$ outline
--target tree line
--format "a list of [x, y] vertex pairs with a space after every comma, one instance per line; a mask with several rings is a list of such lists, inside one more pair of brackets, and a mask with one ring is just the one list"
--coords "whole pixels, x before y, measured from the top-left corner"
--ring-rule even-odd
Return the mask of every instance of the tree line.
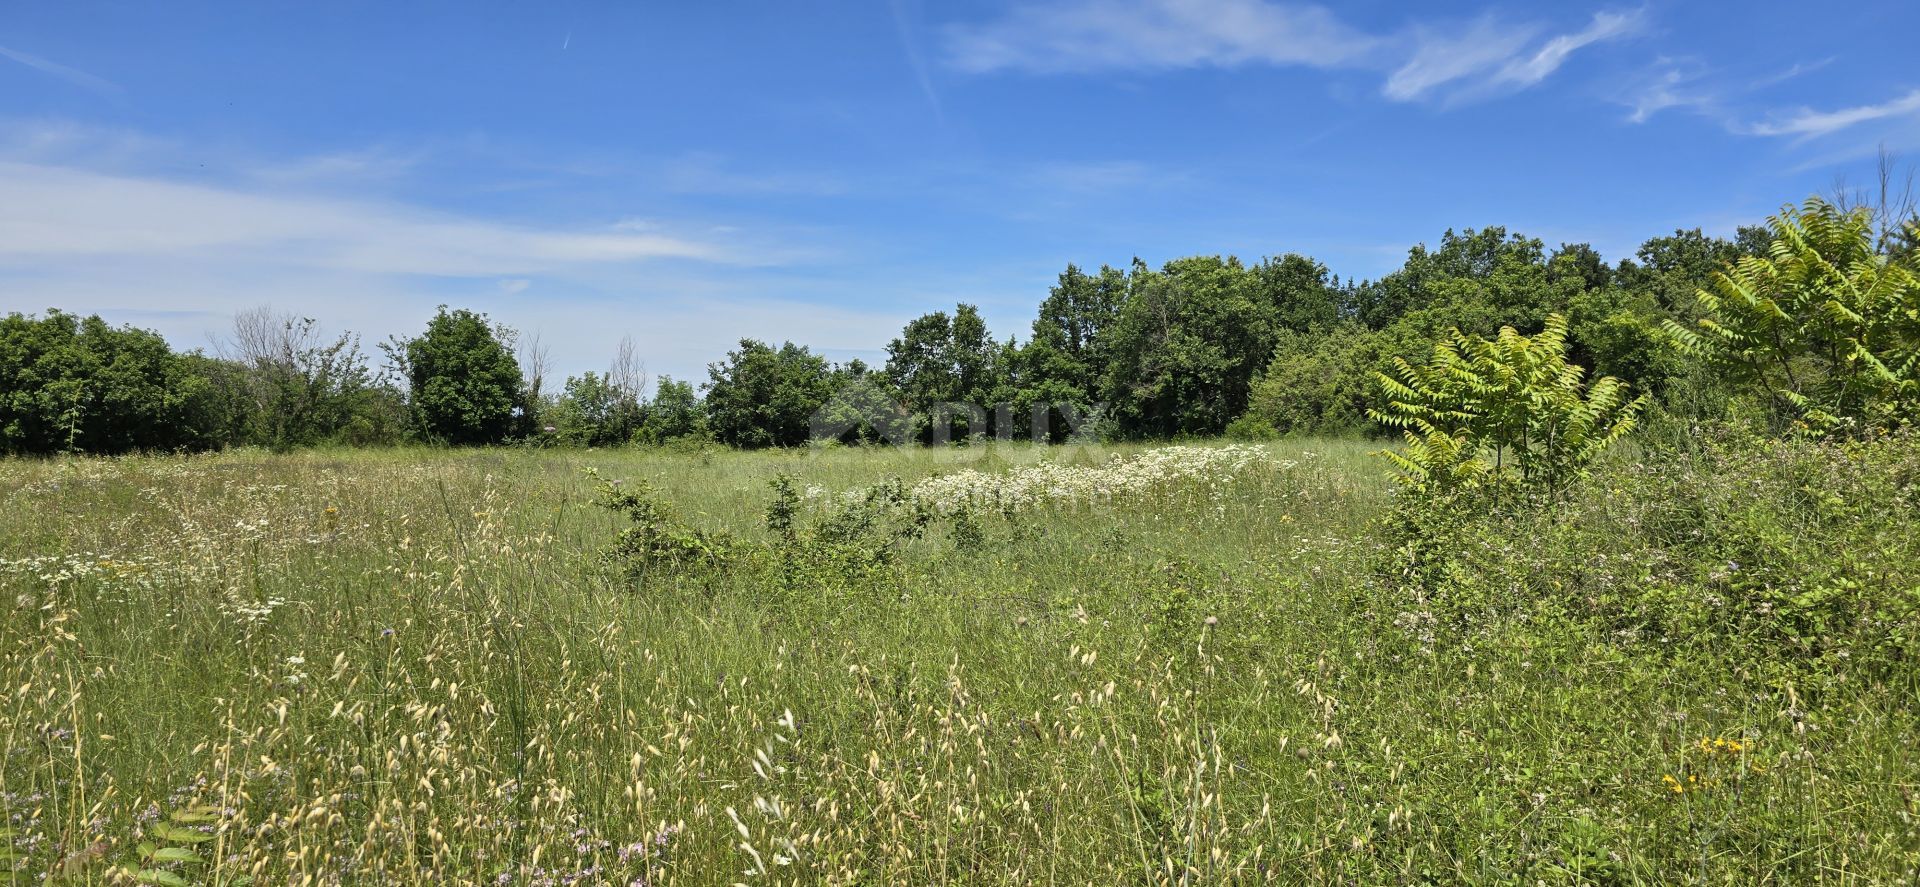
[[[1554, 320], [1573, 364], [1652, 396], [1661, 410], [1723, 412], [1738, 401], [1727, 374], [1687, 355], [1700, 346], [1689, 332], [1705, 314], [1739, 300], [1741, 261], [1766, 257], [1780, 229], [1755, 226], [1727, 240], [1692, 229], [1646, 240], [1631, 257], [1609, 264], [1588, 244], [1547, 244], [1500, 227], [1447, 231], [1436, 246], [1414, 246], [1399, 269], [1375, 280], [1341, 280], [1311, 257], [1291, 253], [1250, 263], [1231, 256], [1194, 256], [1151, 267], [1137, 257], [1123, 267], [1065, 268], [1040, 304], [1026, 338], [995, 339], [973, 304], [921, 315], [885, 346], [885, 364], [835, 363], [799, 344], [742, 339], [698, 384], [662, 376], [651, 388], [629, 339], [606, 370], [568, 377], [555, 391], [548, 386], [548, 350], [477, 312], [442, 307], [421, 333], [365, 348], [355, 334], [326, 335], [315, 320], [262, 309], [243, 313], [213, 350], [174, 351], [157, 333], [55, 310], [0, 318], [0, 452], [24, 454], [401, 443], [612, 446], [706, 440], [737, 447], [794, 446], [808, 442], [818, 416], [849, 388], [870, 392], [901, 413], [913, 437], [992, 435], [1063, 439], [1075, 433], [1127, 439], [1382, 433], [1377, 373], [1402, 361], [1420, 361], [1455, 334], [1490, 338], [1504, 328], [1537, 333]], [[1911, 203], [1890, 216], [1884, 206], [1815, 201], [1814, 218], [1855, 219], [1877, 261], [1913, 262], [1916, 247]], [[848, 441], [874, 434], [857, 416], [840, 424]]]

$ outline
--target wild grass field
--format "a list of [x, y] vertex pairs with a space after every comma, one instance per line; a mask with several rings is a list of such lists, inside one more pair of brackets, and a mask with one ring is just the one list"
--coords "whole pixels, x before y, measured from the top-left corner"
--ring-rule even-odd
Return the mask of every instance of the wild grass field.
[[1385, 466], [1362, 443], [1305, 440], [1252, 446], [646, 451], [398, 450], [0, 461], [0, 879], [22, 884], [527, 884], [1912, 883], [1920, 869], [1920, 730], [1909, 609], [1874, 609], [1872, 631], [1842, 630], [1870, 590], [1880, 602], [1920, 599], [1914, 448], [1784, 444], [1755, 456], [1701, 444], [1662, 461], [1621, 452], [1555, 514], [1481, 521], [1452, 569], [1459, 600], [1432, 597], [1397, 567]]

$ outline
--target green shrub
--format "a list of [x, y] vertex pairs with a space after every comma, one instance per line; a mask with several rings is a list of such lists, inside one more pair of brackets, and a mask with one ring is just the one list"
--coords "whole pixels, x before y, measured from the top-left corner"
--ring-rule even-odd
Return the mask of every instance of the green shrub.
[[1744, 257], [1696, 295], [1703, 315], [1692, 329], [1669, 320], [1666, 325], [1683, 349], [1731, 377], [1769, 393], [1802, 429], [1817, 433], [1867, 433], [1901, 427], [1920, 419], [1920, 278], [1911, 256], [1897, 257], [1876, 251], [1872, 220], [1865, 209], [1847, 213], [1815, 197], [1798, 210], [1788, 207], [1770, 221], [1773, 238], [1765, 255]]
[[[803, 520], [806, 511], [789, 475], [781, 474], [770, 483], [775, 497], [767, 509], [765, 523], [773, 538], [774, 560], [778, 567], [780, 589], [790, 595], [803, 590], [823, 594], [863, 587], [890, 576], [903, 546], [922, 537], [935, 516], [931, 510], [908, 496], [905, 484], [893, 477], [844, 500], [831, 502], [815, 511], [811, 520]], [[961, 532], [969, 537], [977, 527]]]
[[1279, 334], [1270, 362], [1252, 387], [1247, 411], [1227, 429], [1227, 435], [1241, 439], [1265, 439], [1282, 435], [1332, 434], [1360, 434], [1372, 428], [1365, 407], [1372, 394], [1372, 369], [1378, 364], [1379, 337], [1354, 323], [1306, 332], [1285, 331]]
[[1432, 359], [1421, 367], [1396, 358], [1396, 375], [1377, 374], [1385, 405], [1371, 412], [1376, 420], [1405, 431], [1407, 452], [1387, 454], [1411, 487], [1423, 491], [1449, 492], [1497, 479], [1509, 469], [1517, 469], [1521, 483], [1553, 493], [1584, 473], [1594, 458], [1634, 428], [1646, 397], [1628, 400], [1626, 383], [1608, 376], [1586, 385], [1584, 368], [1567, 363], [1567, 323], [1561, 315], [1551, 315], [1541, 333], [1529, 338], [1506, 326], [1493, 341], [1455, 331], [1435, 345]]
[[[723, 568], [734, 560], [737, 546], [729, 534], [687, 527], [679, 519], [670, 505], [660, 498], [646, 482], [599, 481], [596, 505], [627, 517], [631, 525], [622, 529], [601, 557], [617, 566], [631, 578], [640, 579], [657, 570], [675, 571]], [[590, 469], [589, 476], [598, 480], [598, 474]]]
[[1768, 440], [1747, 431], [1710, 429], [1698, 447], [1611, 460], [1557, 504], [1504, 509], [1454, 508], [1449, 500], [1402, 514], [1394, 577], [1455, 625], [1578, 625], [1586, 636], [1663, 651], [1724, 655], [1751, 662], [1885, 673], [1897, 667], [1911, 668], [1920, 651], [1920, 538], [1911, 532], [1908, 516], [1920, 508], [1920, 449], [1911, 435], [1856, 441]]

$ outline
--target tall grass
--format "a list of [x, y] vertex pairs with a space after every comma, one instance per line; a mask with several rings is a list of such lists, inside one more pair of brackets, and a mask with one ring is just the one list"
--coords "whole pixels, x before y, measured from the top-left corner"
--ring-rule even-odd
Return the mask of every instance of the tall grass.
[[943, 525], [913, 543], [884, 575], [798, 596], [772, 594], [763, 568], [630, 578], [598, 556], [622, 525], [594, 501], [590, 477], [647, 481], [691, 525], [762, 543], [772, 478], [833, 492], [972, 469], [998, 473], [1048, 459], [1095, 466], [1140, 448], [840, 449], [769, 453], [375, 451], [0, 463], [0, 867], [20, 883], [960, 884], [1903, 882], [1920, 866], [1912, 684], [1840, 681], [1809, 702], [1791, 681], [1758, 682], [1737, 660], [1663, 654], [1598, 636], [1512, 645], [1443, 625], [1372, 578], [1381, 553], [1370, 523], [1387, 501], [1381, 469], [1358, 443], [1310, 441], [1270, 445], [1272, 459], [1236, 474], [1100, 501], [981, 516], [977, 544], [955, 545]]

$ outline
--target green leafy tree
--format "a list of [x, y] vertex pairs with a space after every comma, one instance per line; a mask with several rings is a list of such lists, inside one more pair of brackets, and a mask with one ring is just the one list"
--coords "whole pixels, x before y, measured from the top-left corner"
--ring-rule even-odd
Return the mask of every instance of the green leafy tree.
[[562, 442], [578, 446], [604, 446], [627, 442], [635, 429], [625, 420], [630, 413], [621, 409], [623, 394], [608, 377], [589, 371], [580, 376], [567, 378], [562, 392], [544, 418], [554, 429], [553, 434]]
[[1216, 435], [1245, 410], [1252, 381], [1271, 356], [1280, 324], [1272, 293], [1237, 259], [1214, 256], [1175, 260], [1156, 272], [1136, 262], [1127, 298], [1106, 345], [1111, 360], [1104, 390], [1122, 434], [1130, 436]]
[[1064, 411], [1071, 410], [1076, 416], [1090, 414], [1105, 396], [1104, 385], [1111, 366], [1108, 339], [1128, 294], [1128, 275], [1107, 265], [1090, 275], [1070, 263], [1039, 306], [1027, 343], [1017, 346], [1010, 340], [1002, 350], [999, 375], [1002, 387], [993, 400], [1009, 404], [1016, 432], [1032, 432], [1031, 423], [1037, 407], [1044, 412], [1043, 438], [1063, 440], [1071, 430]]
[[652, 400], [646, 405], [641, 425], [634, 437], [637, 442], [653, 445], [679, 440], [703, 437], [705, 433], [705, 419], [698, 396], [692, 384], [663, 375], [659, 378]]
[[1374, 426], [1366, 411], [1373, 395], [1374, 370], [1379, 360], [1377, 335], [1352, 322], [1312, 332], [1282, 331], [1266, 370], [1252, 388], [1246, 413], [1234, 424], [1235, 435], [1257, 438], [1279, 435], [1343, 435], [1364, 433]]
[[1492, 341], [1454, 331], [1434, 347], [1432, 358], [1421, 366], [1396, 358], [1394, 373], [1376, 375], [1384, 403], [1371, 413], [1378, 422], [1404, 430], [1407, 451], [1387, 454], [1411, 486], [1443, 493], [1473, 486], [1516, 470], [1522, 483], [1554, 494], [1585, 472], [1595, 457], [1634, 428], [1646, 397], [1628, 399], [1628, 384], [1608, 376], [1586, 384], [1584, 368], [1567, 362], [1567, 322], [1558, 314], [1547, 317], [1543, 332], [1530, 338], [1506, 326]]
[[966, 409], [947, 414], [946, 405], [957, 404], [987, 412], [1000, 388], [1000, 353], [975, 305], [959, 304], [951, 317], [944, 312], [934, 312], [909, 321], [902, 334], [887, 345], [886, 377], [913, 412], [916, 425], [928, 434], [938, 422], [951, 422], [957, 435], [988, 433], [991, 414], [977, 415]]
[[[1416, 245], [1401, 268], [1383, 278], [1354, 288], [1350, 314], [1369, 328], [1380, 329], [1420, 312], [1444, 319], [1470, 333], [1491, 335], [1501, 324], [1537, 330], [1547, 313], [1565, 302], [1568, 295], [1586, 286], [1580, 274], [1551, 275], [1541, 240], [1508, 233], [1502, 226], [1445, 233], [1437, 250]], [[1433, 327], [1430, 321], [1415, 320], [1418, 325]], [[1578, 268], [1577, 258], [1569, 266]]]
[[465, 309], [449, 311], [442, 305], [421, 336], [400, 343], [416, 429], [425, 439], [455, 445], [496, 444], [524, 430], [528, 415], [522, 397], [525, 387], [511, 345], [512, 331], [492, 325], [485, 316]]
[[113, 327], [97, 316], [81, 317], [50, 309], [43, 318], [13, 313], [0, 320], [0, 453], [46, 453], [68, 451], [119, 453], [135, 450], [201, 449], [226, 444], [235, 419], [207, 371], [211, 363], [174, 353], [159, 334], [130, 327]]
[[709, 365], [709, 381], [704, 384], [708, 429], [719, 442], [739, 447], [795, 446], [808, 442], [812, 417], [833, 393], [834, 377], [824, 358], [788, 341], [777, 349], [757, 340], [744, 339], [725, 361]]
[[1278, 329], [1303, 333], [1330, 329], [1341, 322], [1343, 313], [1343, 293], [1326, 266], [1308, 257], [1296, 254], [1287, 254], [1277, 258], [1270, 258], [1251, 269], [1261, 302], [1271, 306]]
[[251, 426], [247, 436], [252, 442], [279, 450], [331, 441], [365, 444], [390, 442], [399, 436], [404, 414], [396, 391], [375, 374], [355, 335], [324, 336], [314, 319], [283, 314], [264, 307], [237, 315], [232, 335], [221, 348], [243, 372], [238, 382], [250, 403]]
[[1601, 375], [1616, 376], [1634, 385], [1640, 391], [1663, 392], [1667, 381], [1682, 370], [1664, 325], [1671, 315], [1659, 306], [1653, 294], [1611, 285], [1577, 294], [1566, 307], [1573, 361]]
[[1709, 284], [1713, 276], [1746, 254], [1740, 244], [1705, 235], [1699, 228], [1677, 230], [1671, 235], [1649, 239], [1638, 248], [1635, 259], [1622, 260], [1616, 273], [1621, 286], [1630, 291], [1651, 296], [1660, 310], [1679, 317], [1691, 309], [1695, 292]]
[[1701, 318], [1691, 327], [1669, 321], [1668, 328], [1686, 352], [1707, 361], [1713, 368], [1768, 393], [1801, 428], [1817, 433], [1847, 433], [1903, 427], [1920, 419], [1920, 277], [1912, 261], [1877, 250], [1872, 214], [1863, 208], [1847, 213], [1816, 196], [1797, 209], [1789, 206], [1770, 220], [1771, 241], [1765, 256], [1745, 256], [1697, 294]]

